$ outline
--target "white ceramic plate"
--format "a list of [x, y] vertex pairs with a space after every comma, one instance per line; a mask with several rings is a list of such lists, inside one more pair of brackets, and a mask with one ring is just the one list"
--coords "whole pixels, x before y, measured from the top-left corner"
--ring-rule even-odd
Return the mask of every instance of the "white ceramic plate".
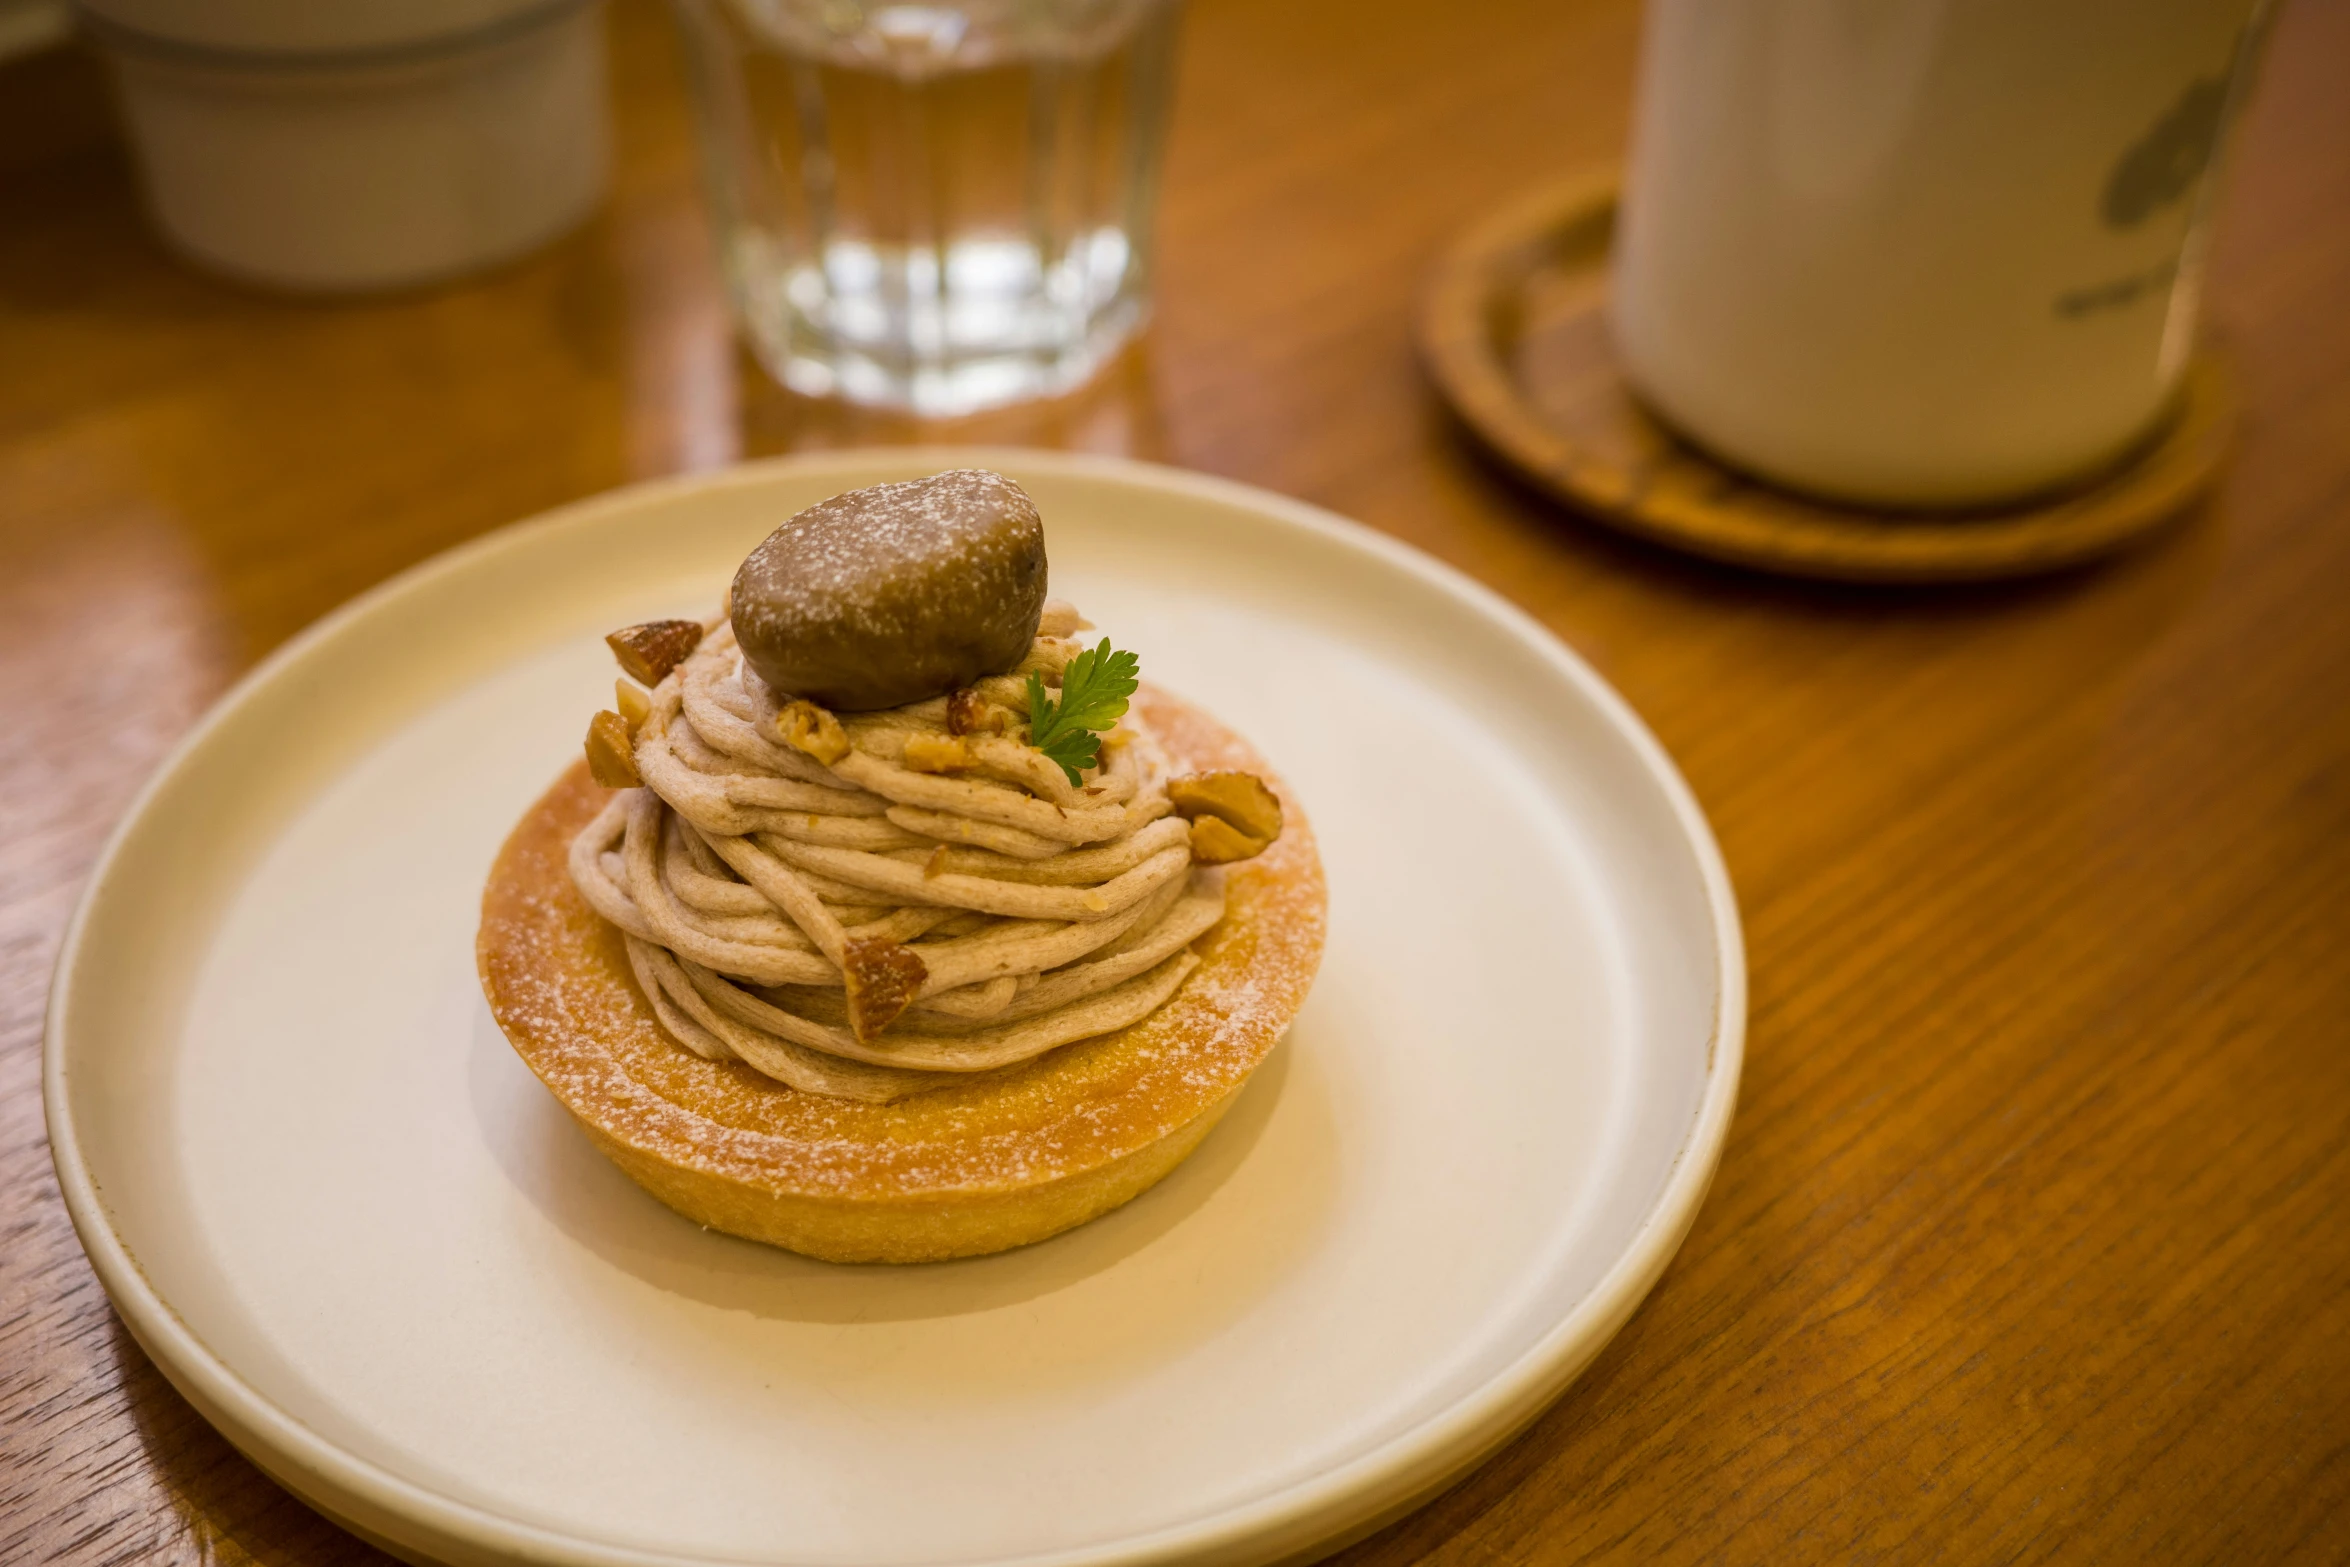
[[[176, 752], [111, 841], [63, 947], [46, 1037], [47, 1118], [66, 1201], [97, 1271], [140, 1343], [200, 1410], [267, 1470], [327, 1514], [419, 1560], [830, 1564], [1256, 1562], [1328, 1549], [1420, 1502], [1523, 1425], [1591, 1359], [1655, 1281], [1702, 1200], [1735, 1099], [1746, 995], [1734, 900], [1702, 816], [1653, 739], [1591, 670], [1502, 600], [1415, 552], [1329, 514], [1238, 485], [1136, 464], [1025, 452], [901, 451], [802, 458], [613, 493], [476, 542], [387, 583], [297, 638], [232, 692]], [[612, 676], [599, 633], [654, 614], [704, 612], [749, 546], [792, 510], [846, 488], [972, 463], [1000, 467], [1029, 487], [1047, 519], [1054, 586], [1141, 655], [1145, 676], [1199, 700], [1252, 738], [1296, 787], [1322, 840], [1332, 897], [1328, 955], [1309, 1006], [1223, 1126], [1167, 1182], [1116, 1214], [1034, 1248], [987, 1259], [906, 1269], [833, 1267], [700, 1230], [643, 1195], [594, 1151], [498, 1036], [477, 993], [471, 954], [480, 881], [511, 822], [571, 757]]]

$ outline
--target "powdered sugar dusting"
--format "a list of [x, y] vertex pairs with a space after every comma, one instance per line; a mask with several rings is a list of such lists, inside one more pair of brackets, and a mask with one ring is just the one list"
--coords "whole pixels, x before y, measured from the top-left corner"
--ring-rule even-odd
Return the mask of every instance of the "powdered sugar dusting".
[[485, 894], [479, 965], [493, 1011], [514, 1046], [567, 1108], [601, 1134], [663, 1161], [785, 1194], [873, 1198], [1004, 1190], [1092, 1170], [1151, 1144], [1223, 1100], [1262, 1062], [1303, 1002], [1323, 950], [1326, 893], [1310, 828], [1296, 800], [1246, 743], [1197, 710], [1146, 686], [1132, 710], [1183, 768], [1248, 770], [1266, 778], [1283, 798], [1285, 832], [1263, 856], [1229, 870], [1227, 917], [1195, 945], [1203, 961], [1168, 1002], [1135, 1026], [1051, 1052], [1038, 1060], [884, 1106], [795, 1093], [738, 1064], [705, 1061], [666, 1038], [630, 976], [618, 936], [573, 890], [564, 861], [569, 840], [605, 800], [578, 765], [527, 816], [504, 848]]

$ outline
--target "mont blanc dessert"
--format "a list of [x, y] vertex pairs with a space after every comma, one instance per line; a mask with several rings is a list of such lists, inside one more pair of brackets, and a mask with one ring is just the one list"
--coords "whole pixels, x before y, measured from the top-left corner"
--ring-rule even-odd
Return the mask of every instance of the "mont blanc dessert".
[[635, 624], [607, 638], [621, 670], [613, 705], [589, 720], [584, 755], [524, 817], [500, 853], [484, 895], [478, 965], [493, 1014], [517, 1051], [605, 1154], [661, 1201], [701, 1224], [832, 1261], [919, 1261], [986, 1253], [1042, 1239], [1121, 1205], [1169, 1173], [1211, 1130], [1301, 1007], [1320, 956], [1326, 895], [1311, 835], [1295, 799], [1248, 744], [1196, 708], [1141, 681], [1140, 659], [1049, 592], [1043, 521], [1027, 495], [1001, 475], [968, 469], [839, 495], [790, 517], [745, 558], [716, 616]]

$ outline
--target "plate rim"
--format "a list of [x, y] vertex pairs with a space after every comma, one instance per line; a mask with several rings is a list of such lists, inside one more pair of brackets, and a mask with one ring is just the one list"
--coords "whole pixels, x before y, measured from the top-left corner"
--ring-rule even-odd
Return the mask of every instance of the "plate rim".
[[230, 686], [168, 751], [107, 836], [73, 909], [52, 968], [42, 1039], [42, 1101], [53, 1166], [70, 1222], [114, 1308], [158, 1369], [239, 1450], [308, 1505], [367, 1538], [405, 1553], [461, 1549], [467, 1557], [615, 1567], [716, 1567], [742, 1559], [625, 1547], [527, 1522], [444, 1494], [341, 1447], [281, 1408], [210, 1349], [151, 1282], [113, 1224], [77, 1138], [66, 1053], [73, 1024], [70, 997], [95, 907], [107, 893], [132, 832], [234, 715], [352, 624], [451, 575], [601, 514], [793, 476], [885, 466], [1005, 466], [1181, 494], [1266, 514], [1333, 547], [1369, 554], [1503, 628], [1584, 697], [1628, 746], [1662, 796], [1695, 860], [1712, 925], [1719, 988], [1701, 1095], [1662, 1187], [1629, 1240], [1585, 1296], [1472, 1391], [1341, 1464], [1277, 1490], [1139, 1534], [1040, 1553], [974, 1558], [968, 1567], [1143, 1567], [1146, 1563], [1311, 1560], [1404, 1515], [1459, 1479], [1546, 1410], [1602, 1350], [1657, 1282], [1691, 1226], [1722, 1153], [1742, 1071], [1748, 1005], [1745, 952], [1735, 894], [1709, 822], [1669, 755], [1627, 701], [1554, 633], [1495, 590], [1407, 542], [1318, 506], [1228, 478], [1116, 456], [995, 446], [915, 445], [791, 454], [624, 485], [544, 510], [425, 558], [337, 606], [280, 645]]

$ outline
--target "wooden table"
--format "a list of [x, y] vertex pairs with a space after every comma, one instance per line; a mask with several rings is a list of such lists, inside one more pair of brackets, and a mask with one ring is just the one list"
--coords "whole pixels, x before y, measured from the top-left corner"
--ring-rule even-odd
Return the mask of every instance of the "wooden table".
[[[1931, 593], [1809, 589], [1696, 565], [1610, 539], [1502, 480], [1470, 451], [1415, 367], [1407, 327], [1418, 281], [1449, 235], [1514, 191], [1619, 148], [1637, 27], [1631, 4], [1202, 0], [1190, 19], [1163, 227], [1162, 312], [1145, 348], [1076, 400], [933, 432], [1137, 452], [1301, 495], [1408, 539], [1502, 588], [1590, 658], [1653, 723], [1714, 819], [1744, 904], [1755, 988], [1744, 1098], [1711, 1199], [1653, 1298], [1566, 1399], [1484, 1470], [1347, 1561], [2313, 1562], [2350, 1560], [2350, 100], [2350, 6], [2295, 0], [2286, 8], [2225, 199], [2211, 313], [2239, 355], [2250, 411], [2234, 469], [2202, 514], [2132, 558], [2033, 586]], [[0, 1561], [330, 1563], [372, 1556], [271, 1485], [190, 1412], [118, 1327], [71, 1234], [51, 1175], [37, 1095], [39, 1019], [58, 933], [104, 833], [167, 746], [244, 667], [347, 595], [459, 539], [612, 484], [780, 449], [905, 437], [909, 427], [786, 398], [736, 357], [714, 286], [667, 23], [643, 0], [615, 14], [620, 167], [607, 213], [540, 257], [465, 286], [365, 304], [284, 303], [206, 281], [161, 255], [143, 223], [95, 69], [72, 53], [0, 67], [0, 678], [14, 735], [0, 766]]]

